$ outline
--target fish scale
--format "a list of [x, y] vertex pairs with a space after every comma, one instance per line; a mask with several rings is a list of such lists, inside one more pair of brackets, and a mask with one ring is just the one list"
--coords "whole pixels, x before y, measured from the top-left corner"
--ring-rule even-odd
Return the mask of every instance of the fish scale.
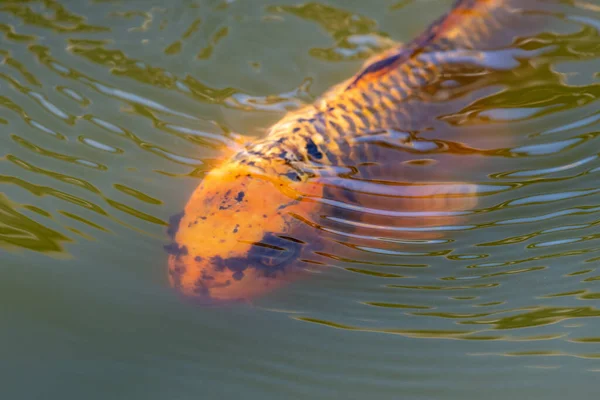
[[[472, 50], [478, 47], [484, 47], [507, 22], [515, 18], [515, 6], [536, 3], [531, 1], [471, 0], [459, 0], [451, 11], [430, 26], [428, 30], [405, 47], [396, 48], [367, 62], [365, 68], [346, 83], [324, 95], [321, 101], [293, 113], [274, 126], [266, 137], [250, 145], [234, 157], [235, 161], [245, 165], [249, 163], [264, 172], [285, 176], [299, 176], [301, 180], [310, 177], [303, 171], [308, 167], [342, 164], [346, 165], [364, 161], [364, 149], [357, 148], [353, 141], [356, 137], [387, 129], [417, 131], [430, 116], [418, 111], [419, 100], [428, 94], [422, 90], [428, 86], [434, 86], [445, 71], [444, 52], [451, 50]], [[425, 61], [418, 56], [422, 54], [434, 54]], [[481, 69], [480, 65], [471, 65], [472, 69]], [[376, 156], [373, 148], [367, 156]], [[464, 71], [469, 66], [461, 65]]]

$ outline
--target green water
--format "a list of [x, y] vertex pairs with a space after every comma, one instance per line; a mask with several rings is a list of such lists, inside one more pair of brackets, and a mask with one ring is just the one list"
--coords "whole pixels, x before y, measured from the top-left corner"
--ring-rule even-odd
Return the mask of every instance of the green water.
[[[287, 111], [313, 100], [328, 87], [352, 75], [372, 52], [410, 39], [451, 5], [451, 1], [332, 0], [307, 4], [288, 0], [165, 0], [1, 0], [0, 11], [0, 394], [3, 399], [472, 399], [528, 399], [597, 398], [600, 367], [600, 232], [599, 137], [600, 4], [586, 1], [564, 6], [556, 21], [540, 38], [552, 51], [502, 74], [503, 82], [448, 120], [454, 121], [449, 137], [490, 150], [489, 156], [470, 155], [479, 165], [458, 179], [503, 189], [483, 196], [460, 228], [447, 230], [439, 241], [396, 241], [392, 230], [380, 225], [367, 239], [344, 238], [346, 249], [322, 258], [312, 277], [249, 304], [208, 309], [181, 298], [167, 284], [165, 243], [168, 217], [180, 212], [192, 191], [219, 157], [219, 149], [238, 134], [259, 137]], [[507, 136], [512, 142], [509, 149], [501, 147]]]

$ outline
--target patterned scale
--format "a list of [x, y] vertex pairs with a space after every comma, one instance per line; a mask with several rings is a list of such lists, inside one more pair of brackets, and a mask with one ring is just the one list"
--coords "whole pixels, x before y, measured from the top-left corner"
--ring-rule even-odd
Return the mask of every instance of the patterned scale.
[[[453, 9], [435, 22], [422, 34], [406, 46], [391, 49], [369, 60], [357, 75], [332, 89], [315, 104], [292, 113], [272, 127], [266, 138], [250, 145], [234, 158], [241, 163], [251, 163], [266, 172], [271, 171], [299, 180], [307, 177], [305, 169], [314, 165], [325, 166], [353, 165], [373, 159], [381, 160], [380, 146], [370, 146], [367, 141], [355, 140], [358, 138], [391, 130], [395, 132], [414, 132], [426, 129], [437, 115], [452, 111], [442, 101], [471, 90], [477, 85], [484, 85], [487, 79], [494, 79], [483, 74], [451, 88], [444, 87], [445, 76], [454, 71], [467, 72], [484, 71], [494, 66], [486, 65], [486, 50], [492, 52], [511, 45], [515, 37], [529, 35], [538, 30], [546, 19], [542, 12], [549, 2], [529, 0], [459, 0]], [[402, 141], [406, 135], [399, 135]]]

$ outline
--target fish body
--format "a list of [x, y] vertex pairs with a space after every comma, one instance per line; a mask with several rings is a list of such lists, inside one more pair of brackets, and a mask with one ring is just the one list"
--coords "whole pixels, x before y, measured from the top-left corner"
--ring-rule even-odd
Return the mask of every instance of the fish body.
[[[404, 147], [414, 138], [412, 133], [430, 127], [444, 99], [458, 89], [446, 89], [445, 75], [448, 71], [467, 70], [475, 73], [485, 69], [485, 50], [511, 45], [517, 30], [525, 35], [538, 17], [517, 18], [518, 7], [530, 3], [539, 3], [532, 0], [459, 0], [449, 12], [436, 21], [421, 35], [405, 46], [391, 49], [368, 61], [358, 74], [333, 88], [314, 104], [289, 114], [271, 128], [265, 137], [247, 145], [209, 173], [191, 196], [180, 219], [175, 222], [174, 243], [169, 246], [169, 278], [172, 286], [186, 295], [209, 301], [225, 301], [254, 298], [282, 286], [303, 273], [294, 267], [307, 243], [318, 240], [310, 223], [322, 208], [318, 200], [328, 189], [321, 177], [335, 174], [336, 169], [377, 161], [379, 168], [357, 168], [364, 180], [395, 176], [398, 172], [398, 147]], [[425, 191], [416, 195], [426, 198], [437, 194]], [[470, 192], [471, 186], [459, 185], [460, 190]], [[440, 207], [447, 207], [449, 203], [442, 201]], [[458, 208], [474, 206], [471, 202]], [[421, 145], [435, 145], [424, 141]], [[388, 146], [379, 146], [383, 140]]]

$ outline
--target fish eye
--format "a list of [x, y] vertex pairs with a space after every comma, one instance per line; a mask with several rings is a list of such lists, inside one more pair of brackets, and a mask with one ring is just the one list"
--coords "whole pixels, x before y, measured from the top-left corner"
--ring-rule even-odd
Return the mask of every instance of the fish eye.
[[286, 248], [282, 248], [277, 246], [267, 245], [256, 243], [255, 245], [261, 249], [256, 251], [255, 256], [255, 261], [262, 265], [266, 267], [273, 268], [281, 266], [288, 261], [294, 258], [298, 254], [295, 250], [296, 246], [290, 249]]
[[276, 236], [272, 234], [267, 234], [261, 241], [255, 243], [249, 255], [250, 261], [254, 263], [271, 269], [284, 267], [289, 261], [293, 260], [299, 255], [302, 243], [296, 240], [289, 238], [284, 238]]
[[286, 253], [276, 256], [263, 256], [260, 260], [260, 264], [264, 265], [264, 266], [272, 268], [277, 267], [283, 264], [283, 263], [291, 258], [293, 254], [289, 252], [284, 252]]

